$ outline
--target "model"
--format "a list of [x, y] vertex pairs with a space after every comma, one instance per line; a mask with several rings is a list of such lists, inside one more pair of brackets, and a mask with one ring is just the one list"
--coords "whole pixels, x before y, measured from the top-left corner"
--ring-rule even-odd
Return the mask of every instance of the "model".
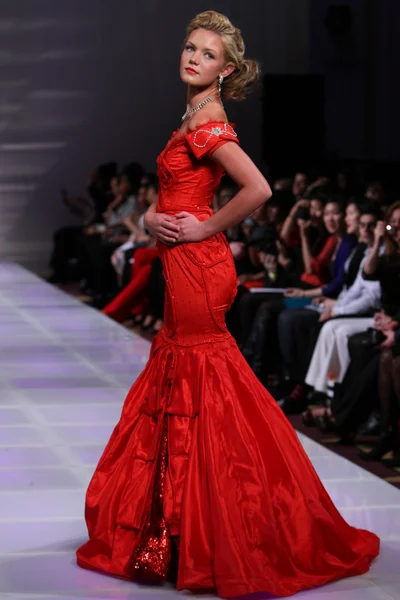
[[[379, 539], [372, 533], [349, 526], [335, 508], [285, 415], [251, 370], [226, 327], [224, 317], [236, 294], [237, 280], [233, 258], [223, 231], [247, 217], [272, 195], [269, 186], [250, 158], [241, 150], [234, 128], [227, 122], [221, 99], [240, 99], [259, 74], [257, 63], [244, 59], [244, 46], [240, 31], [223, 15], [210, 10], [195, 17], [189, 25], [179, 67], [182, 80], [188, 84], [188, 104], [181, 128], [176, 131], [158, 158], [160, 189], [158, 205], [146, 213], [146, 227], [157, 237], [166, 281], [164, 326], [152, 342], [149, 361], [127, 395], [122, 413], [96, 469], [87, 491], [85, 515], [90, 538], [77, 552], [79, 566], [130, 579], [163, 583], [178, 560], [176, 583], [178, 590], [209, 591], [226, 598], [262, 591], [281, 597], [348, 576], [363, 574], [379, 551]], [[236, 181], [241, 191], [215, 215], [209, 207], [224, 170]]]

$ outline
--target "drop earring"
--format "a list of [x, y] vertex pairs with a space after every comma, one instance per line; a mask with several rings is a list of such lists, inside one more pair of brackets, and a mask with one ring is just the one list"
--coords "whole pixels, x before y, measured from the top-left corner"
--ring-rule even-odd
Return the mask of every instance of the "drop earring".
[[221, 94], [222, 85], [224, 78], [221, 74], [218, 79], [218, 85], [219, 93]]

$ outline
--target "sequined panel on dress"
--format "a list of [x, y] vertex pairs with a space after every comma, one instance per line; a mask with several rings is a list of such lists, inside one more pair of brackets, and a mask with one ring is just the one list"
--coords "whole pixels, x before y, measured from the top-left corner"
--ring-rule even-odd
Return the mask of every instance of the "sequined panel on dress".
[[151, 509], [134, 559], [134, 579], [144, 581], [158, 583], [163, 583], [166, 579], [168, 573], [171, 557], [171, 540], [168, 526], [163, 514], [163, 508], [164, 492], [167, 463], [167, 424], [164, 418], [158, 461], [155, 478]]

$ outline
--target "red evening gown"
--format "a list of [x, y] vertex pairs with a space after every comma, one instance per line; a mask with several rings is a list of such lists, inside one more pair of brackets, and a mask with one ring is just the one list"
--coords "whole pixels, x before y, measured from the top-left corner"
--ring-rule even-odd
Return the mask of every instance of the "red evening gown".
[[[103, 453], [87, 491], [85, 515], [90, 539], [77, 550], [78, 565], [133, 580], [165, 581], [171, 557], [171, 542], [179, 541], [177, 590], [215, 591], [222, 599], [261, 591], [282, 597], [341, 578], [365, 573], [379, 552], [379, 539], [372, 533], [349, 526], [337, 511], [310, 462], [286, 416], [249, 367], [225, 325], [225, 314], [236, 295], [237, 279], [232, 254], [223, 232], [200, 242], [169, 246], [158, 243], [166, 282], [164, 326], [152, 342], [149, 360], [127, 395], [120, 418]], [[206, 220], [212, 214], [211, 203], [223, 171], [209, 156], [224, 143], [239, 143], [231, 125], [212, 121], [185, 135], [176, 132], [157, 159], [160, 188], [157, 210], [171, 214], [184, 210]]]

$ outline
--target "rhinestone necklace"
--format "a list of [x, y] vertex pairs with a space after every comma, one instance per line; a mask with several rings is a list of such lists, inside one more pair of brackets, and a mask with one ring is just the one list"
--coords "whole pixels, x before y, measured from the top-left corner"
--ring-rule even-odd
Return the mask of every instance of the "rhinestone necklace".
[[186, 110], [186, 111], [182, 117], [182, 123], [186, 118], [187, 116], [198, 111], [209, 102], [213, 99], [213, 96], [209, 96], [202, 101], [194, 107], [191, 108]]

